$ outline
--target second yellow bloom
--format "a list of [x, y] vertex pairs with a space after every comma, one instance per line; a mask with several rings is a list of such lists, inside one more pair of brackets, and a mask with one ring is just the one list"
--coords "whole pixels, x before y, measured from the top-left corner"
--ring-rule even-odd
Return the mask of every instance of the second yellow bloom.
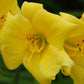
[[64, 43], [67, 37], [72, 30], [74, 30], [74, 29], [76, 25], [73, 23], [68, 22], [62, 19], [60, 16], [50, 13], [43, 9], [43, 8], [41, 4], [24, 2], [21, 9], [22, 15], [20, 14], [19, 13], [14, 16], [9, 13], [7, 17], [7, 20], [3, 29], [1, 33], [1, 39], [0, 43], [1, 47], [2, 56], [7, 67], [11, 70], [16, 69], [19, 65], [23, 64], [32, 74], [40, 84], [50, 84], [52, 79], [53, 80], [55, 79], [55, 75], [61, 70], [62, 70], [62, 73], [66, 75], [70, 75], [70, 70], [74, 63], [73, 62], [68, 55], [64, 49]]

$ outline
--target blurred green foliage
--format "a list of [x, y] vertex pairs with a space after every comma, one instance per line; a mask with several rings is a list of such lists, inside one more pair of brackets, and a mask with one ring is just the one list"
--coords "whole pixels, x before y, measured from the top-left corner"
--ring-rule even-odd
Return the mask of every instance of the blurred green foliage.
[[[80, 18], [84, 10], [84, 0], [27, 0], [30, 2], [36, 2], [41, 3], [43, 4], [45, 9], [53, 13], [58, 14], [60, 13], [58, 12], [64, 12], [74, 15], [79, 18]], [[31, 74], [25, 69], [23, 65], [22, 65], [18, 68], [15, 70], [11, 71], [7, 69], [5, 65], [1, 56], [0, 57], [0, 84], [38, 84], [37, 82]], [[61, 71], [56, 77], [56, 80], [52, 81], [52, 84], [73, 84], [73, 80], [69, 77], [67, 77], [62, 74], [61, 75]], [[18, 0], [19, 5], [21, 8], [22, 3], [26, 0]]]

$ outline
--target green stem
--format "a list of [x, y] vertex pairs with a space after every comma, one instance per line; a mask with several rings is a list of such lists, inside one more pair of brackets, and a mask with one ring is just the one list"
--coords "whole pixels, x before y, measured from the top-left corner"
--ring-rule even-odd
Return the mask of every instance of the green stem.
[[19, 70], [16, 70], [15, 82], [15, 84], [19, 84], [19, 78], [20, 74]]

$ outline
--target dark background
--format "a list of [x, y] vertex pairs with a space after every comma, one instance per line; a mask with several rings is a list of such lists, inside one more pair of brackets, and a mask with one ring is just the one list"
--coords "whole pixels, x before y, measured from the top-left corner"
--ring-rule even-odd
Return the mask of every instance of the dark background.
[[[41, 3], [45, 6], [43, 7], [50, 12], [57, 14], [59, 14], [59, 12], [65, 12], [73, 15], [79, 18], [80, 18], [84, 10], [84, 0], [27, 0], [30, 2], [36, 2]], [[8, 70], [5, 65], [3, 61], [1, 55], [0, 57], [0, 84], [38, 84], [37, 82], [29, 72], [25, 69], [23, 65], [20, 66], [20, 67], [13, 71]], [[73, 80], [69, 77], [64, 76], [61, 72], [56, 76], [56, 80], [52, 81], [52, 84], [73, 84]], [[21, 4], [26, 0], [18, 0], [19, 5], [21, 8]]]
[[41, 3], [43, 4], [45, 9], [53, 13], [59, 14], [57, 13], [61, 12], [64, 12], [74, 15], [78, 17], [80, 17], [84, 10], [84, 0], [18, 0], [19, 2], [20, 7], [21, 6], [22, 2], [26, 1], [30, 2], [34, 2]]

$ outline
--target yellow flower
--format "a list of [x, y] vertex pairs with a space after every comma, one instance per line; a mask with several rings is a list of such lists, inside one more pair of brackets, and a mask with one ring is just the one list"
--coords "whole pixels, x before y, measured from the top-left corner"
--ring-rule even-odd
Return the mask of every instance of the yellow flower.
[[21, 11], [20, 10], [17, 4], [17, 0], [0, 0], [0, 32], [6, 20], [8, 10], [11, 14], [15, 15], [17, 12]]
[[71, 75], [72, 79], [73, 77], [74, 83], [75, 84], [84, 84], [84, 16], [83, 14], [81, 19], [77, 19], [77, 18], [71, 15], [64, 13], [60, 13], [63, 18], [64, 19], [69, 22], [74, 23], [78, 25], [76, 28], [77, 29], [70, 33], [70, 34], [67, 38], [64, 45], [65, 49], [68, 54], [72, 59], [75, 63], [73, 67], [72, 66]]
[[53, 80], [55, 79], [55, 75], [61, 70], [62, 70], [62, 73], [66, 75], [70, 75], [70, 70], [73, 64], [73, 62], [70, 58], [65, 51], [63, 46], [64, 44], [64, 42], [70, 32], [74, 29], [76, 25], [73, 24], [63, 20], [60, 16], [50, 13], [43, 9], [42, 5], [37, 3], [32, 3], [24, 2], [21, 9], [22, 15], [20, 14], [16, 14], [18, 15], [14, 16], [9, 13], [4, 27], [1, 33], [1, 42], [0, 40], [2, 56], [5, 63], [8, 68], [8, 69], [12, 70], [17, 68], [18, 66], [22, 64], [30, 71], [37, 81], [41, 84], [50, 84], [52, 79]]

